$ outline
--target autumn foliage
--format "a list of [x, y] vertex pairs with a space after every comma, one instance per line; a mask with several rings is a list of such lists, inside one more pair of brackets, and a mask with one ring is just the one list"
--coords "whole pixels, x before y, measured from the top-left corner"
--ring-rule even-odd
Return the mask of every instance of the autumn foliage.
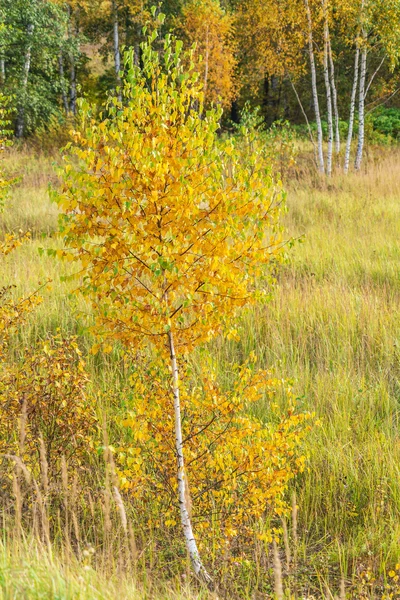
[[274, 272], [284, 253], [279, 217], [285, 200], [281, 185], [272, 175], [268, 155], [259, 137], [243, 125], [237, 137], [218, 139], [220, 109], [204, 110], [206, 85], [193, 66], [194, 50], [182, 52], [182, 43], [167, 35], [160, 43], [155, 30], [142, 45], [142, 65], [136, 65], [133, 48], [125, 56], [125, 81], [116, 96], [112, 95], [99, 118], [88, 104], [81, 103], [82, 128], [76, 131], [62, 170], [63, 188], [55, 197], [62, 212], [60, 224], [66, 247], [57, 254], [77, 264], [78, 290], [91, 300], [95, 324], [90, 328], [99, 341], [92, 351], [111, 350], [112, 339], [123, 343], [130, 353], [150, 347], [150, 366], [137, 361], [131, 380], [129, 413], [123, 421], [130, 441], [117, 452], [122, 487], [144, 507], [148, 499], [159, 512], [151, 520], [172, 528], [178, 521], [177, 506], [194, 571], [204, 583], [213, 584], [201, 561], [192, 530], [192, 520], [203, 546], [211, 530], [216, 549], [223, 539], [250, 539], [256, 532], [271, 539], [266, 521], [285, 512], [284, 494], [289, 481], [304, 463], [299, 448], [303, 417], [293, 415], [293, 407], [272, 426], [247, 412], [262, 397], [272, 395], [276, 384], [268, 373], [254, 370], [248, 365], [234, 368], [235, 380], [230, 388], [222, 391], [217, 381], [203, 373], [198, 384], [186, 374], [185, 358], [195, 347], [221, 334], [236, 339], [238, 310], [269, 297]]
[[[35, 348], [25, 348], [22, 360], [18, 363], [2, 365], [2, 374], [0, 386], [0, 417], [2, 425], [0, 436], [0, 453], [19, 454], [24, 463], [35, 473], [40, 463], [40, 439], [44, 444], [48, 469], [48, 476], [50, 481], [60, 472], [62, 459], [66, 461], [70, 468], [77, 467], [93, 448], [97, 424], [92, 397], [88, 391], [88, 378], [76, 338], [50, 337]], [[22, 449], [19, 433], [22, 418], [23, 422], [24, 438]]]
[[236, 56], [237, 44], [234, 37], [234, 17], [223, 8], [218, 0], [191, 0], [184, 4], [181, 17], [178, 21], [180, 36], [187, 42], [188, 46], [195, 45], [194, 55], [199, 73], [203, 83], [203, 90], [206, 106], [212, 103], [219, 104], [224, 108], [229, 107], [237, 94], [239, 81], [236, 76], [237, 60]]
[[143, 70], [136, 66], [131, 51], [126, 56], [127, 77], [123, 91], [124, 104], [111, 97], [105, 112], [99, 120], [92, 117], [89, 106], [82, 105], [85, 122], [84, 132], [75, 132], [75, 143], [63, 169], [64, 187], [56, 199], [62, 212], [61, 228], [67, 248], [58, 255], [79, 262], [82, 269], [81, 292], [90, 296], [96, 320], [94, 334], [114, 337], [130, 346], [149, 340], [164, 351], [167, 331], [173, 330], [178, 348], [187, 353], [197, 344], [228, 330], [238, 308], [263, 298], [268, 294], [272, 267], [282, 257], [282, 241], [279, 220], [284, 198], [280, 183], [274, 181], [261, 144], [244, 142], [241, 161], [234, 138], [219, 140], [217, 136], [220, 112], [215, 109], [205, 112], [203, 108], [203, 84], [193, 69], [186, 71], [185, 64], [190, 57], [182, 55], [182, 44], [166, 36], [162, 58], [151, 44], [143, 46]]
[[[229, 551], [234, 561], [246, 557], [247, 549], [256, 535], [260, 540], [270, 541], [275, 518], [288, 512], [283, 491], [296, 473], [303, 470], [305, 458], [299, 451], [306, 429], [304, 422], [309, 416], [295, 414], [295, 402], [289, 386], [271, 373], [256, 369], [253, 363], [233, 367], [231, 387], [222, 389], [210, 367], [201, 371], [200, 384], [187, 365], [180, 386], [184, 438], [186, 449], [188, 491], [194, 525], [203, 546], [213, 545], [217, 554]], [[155, 510], [154, 525], [161, 529], [174, 529], [180, 519], [176, 500], [176, 458], [173, 444], [174, 434], [173, 416], [168, 408], [170, 401], [169, 382], [170, 374], [150, 364], [148, 368], [135, 370], [130, 379], [129, 402], [130, 408], [122, 424], [126, 428], [129, 443], [116, 450], [121, 486], [133, 500], [138, 512], [151, 504]], [[282, 413], [276, 403], [276, 394], [284, 388], [290, 402], [288, 410]], [[256, 415], [259, 401], [266, 402], [271, 413], [268, 421]]]

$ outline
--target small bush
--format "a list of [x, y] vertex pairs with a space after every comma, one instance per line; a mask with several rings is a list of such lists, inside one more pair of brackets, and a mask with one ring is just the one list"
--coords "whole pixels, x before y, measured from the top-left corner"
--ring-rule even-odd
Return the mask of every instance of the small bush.
[[34, 473], [38, 471], [40, 460], [40, 439], [44, 441], [49, 479], [59, 471], [62, 457], [68, 462], [78, 465], [81, 461], [83, 455], [90, 449], [92, 437], [96, 424], [93, 402], [88, 393], [88, 378], [77, 342], [75, 337], [65, 338], [60, 336], [50, 337], [36, 347], [25, 348], [24, 354], [19, 363], [8, 363], [5, 356], [0, 365], [1, 378], [0, 387], [0, 454], [17, 454]]
[[[188, 370], [183, 376], [180, 387], [183, 419], [183, 427], [189, 476], [187, 483], [196, 531], [200, 533], [201, 544], [214, 550], [213, 559], [228, 551], [235, 562], [245, 558], [249, 550], [254, 551], [254, 539], [272, 541], [272, 520], [286, 512], [285, 494], [289, 481], [304, 467], [305, 459], [300, 446], [307, 429], [304, 422], [310, 414], [296, 414], [292, 398], [285, 414], [280, 414], [274, 403], [275, 392], [283, 384], [266, 371], [254, 370], [248, 362], [243, 366], [234, 368], [234, 383], [228, 391], [222, 390], [212, 373], [202, 373], [202, 385], [196, 384]], [[134, 499], [140, 513], [148, 513], [153, 525], [162, 532], [179, 526], [179, 511], [176, 501], [176, 456], [173, 444], [174, 424], [170, 409], [168, 372], [152, 367], [145, 371], [135, 371], [131, 378], [130, 410], [123, 423], [127, 431], [128, 441], [117, 453], [122, 488]], [[248, 412], [262, 398], [266, 398], [272, 408], [273, 418], [266, 421]], [[151, 505], [154, 512], [152, 516], [148, 509]]]
[[374, 111], [367, 116], [367, 124], [373, 141], [378, 142], [388, 143], [400, 140], [400, 109], [396, 108], [389, 108], [381, 107]]

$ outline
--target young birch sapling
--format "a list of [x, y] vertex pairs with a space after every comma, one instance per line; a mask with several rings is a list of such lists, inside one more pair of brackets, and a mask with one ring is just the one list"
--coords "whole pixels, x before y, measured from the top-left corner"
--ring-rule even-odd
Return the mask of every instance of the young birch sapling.
[[174, 415], [179, 503], [182, 527], [194, 571], [199, 578], [211, 585], [211, 580], [200, 558], [192, 527], [185, 490], [185, 469], [179, 385], [179, 370], [182, 358], [196, 346], [224, 332], [232, 331], [236, 311], [266, 295], [274, 264], [281, 252], [281, 236], [278, 222], [283, 196], [279, 185], [275, 185], [262, 154], [262, 147], [248, 141], [237, 157], [234, 139], [219, 139], [217, 135], [221, 113], [217, 108], [204, 112], [202, 83], [193, 66], [193, 52], [183, 52], [181, 43], [169, 35], [155, 44], [157, 33], [153, 33], [143, 45], [141, 66], [135, 65], [133, 49], [126, 53], [121, 102], [116, 95], [111, 96], [103, 113], [97, 119], [87, 103], [81, 103], [82, 129], [76, 132], [63, 168], [63, 188], [56, 198], [62, 214], [60, 223], [66, 246], [59, 254], [81, 264], [79, 290], [91, 299], [95, 321], [94, 331], [97, 337], [118, 340], [130, 348], [150, 342], [161, 361], [169, 361]]

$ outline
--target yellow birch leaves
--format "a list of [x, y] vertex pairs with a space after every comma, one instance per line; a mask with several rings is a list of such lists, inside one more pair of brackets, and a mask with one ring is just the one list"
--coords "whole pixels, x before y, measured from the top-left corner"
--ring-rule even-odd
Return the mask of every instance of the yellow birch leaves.
[[86, 128], [77, 134], [63, 173], [64, 186], [57, 200], [63, 214], [61, 224], [70, 259], [80, 261], [83, 271], [81, 291], [90, 295], [97, 321], [95, 332], [106, 333], [130, 346], [143, 343], [145, 337], [162, 350], [168, 329], [173, 329], [177, 347], [186, 351], [222, 332], [235, 315], [236, 309], [254, 301], [258, 294], [267, 288], [271, 267], [278, 257], [281, 240], [278, 224], [283, 200], [282, 189], [273, 180], [263, 156], [262, 146], [244, 141], [239, 148], [234, 139], [219, 139], [218, 134], [220, 112], [216, 109], [204, 111], [202, 83], [194, 71], [192, 53], [183, 53], [181, 43], [168, 35], [161, 45], [153, 32], [148, 43], [142, 45], [143, 68], [135, 66], [132, 51], [127, 52], [122, 104], [112, 97], [100, 118], [92, 118], [90, 107], [83, 104], [81, 108]]
[[[269, 541], [271, 534], [270, 519], [287, 511], [284, 493], [290, 480], [304, 468], [305, 458], [301, 452], [302, 441], [307, 430], [306, 422], [311, 415], [295, 414], [292, 394], [289, 386], [268, 372], [254, 369], [254, 365], [247, 361], [242, 367], [233, 367], [233, 381], [229, 390], [222, 390], [210, 367], [202, 369], [200, 386], [188, 369], [184, 370], [180, 388], [183, 417], [183, 431], [188, 469], [188, 486], [191, 499], [193, 525], [200, 534], [201, 545], [210, 547], [211, 538], [216, 552], [237, 548], [234, 555], [236, 561], [243, 557], [255, 534]], [[173, 445], [174, 435], [173, 415], [168, 414], [169, 395], [168, 390], [169, 371], [149, 364], [147, 369], [136, 369], [130, 380], [130, 402], [131, 408], [122, 423], [126, 428], [129, 442], [116, 450], [121, 486], [134, 500], [138, 510], [143, 510], [146, 505], [157, 504], [157, 515], [153, 524], [157, 527], [175, 528], [179, 520], [175, 499], [176, 485], [175, 477], [176, 459]], [[252, 412], [257, 413], [257, 403], [263, 399], [267, 401], [273, 414], [272, 422], [267, 422]], [[275, 404], [275, 396], [283, 385], [291, 408], [282, 413]]]

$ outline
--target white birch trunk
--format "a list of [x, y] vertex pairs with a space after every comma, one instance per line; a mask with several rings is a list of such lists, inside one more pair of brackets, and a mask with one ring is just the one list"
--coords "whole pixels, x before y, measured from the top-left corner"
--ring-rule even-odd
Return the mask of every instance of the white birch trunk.
[[60, 50], [59, 57], [59, 74], [60, 78], [61, 88], [62, 101], [65, 113], [68, 115], [69, 109], [66, 89], [65, 89], [64, 66], [64, 62], [62, 50]]
[[174, 345], [173, 335], [171, 331], [168, 334], [168, 341], [172, 373], [172, 385], [174, 401], [175, 427], [177, 463], [177, 472], [178, 492], [181, 521], [187, 549], [190, 557], [193, 569], [197, 577], [210, 588], [212, 588], [212, 581], [210, 576], [202, 563], [194, 536], [189, 512], [188, 501], [188, 495], [186, 489], [185, 466], [184, 461], [182, 432], [178, 369]]
[[313, 34], [311, 14], [308, 0], [304, 0], [306, 10], [308, 25], [308, 41], [312, 88], [312, 93], [313, 103], [317, 127], [317, 140], [318, 162], [318, 169], [321, 173], [325, 173], [323, 146], [323, 136], [317, 87], [317, 83], [315, 59], [313, 44]]
[[27, 29], [27, 33], [28, 41], [26, 50], [25, 54], [23, 72], [21, 84], [21, 101], [18, 110], [16, 125], [16, 137], [21, 138], [23, 137], [25, 122], [25, 106], [27, 99], [26, 97], [31, 63], [31, 42], [29, 39], [33, 34], [34, 28], [34, 24], [28, 24]]
[[329, 73], [329, 32], [327, 18], [326, 0], [324, 3], [324, 43], [323, 66], [324, 77], [326, 93], [327, 112], [328, 132], [328, 138], [327, 159], [326, 172], [328, 176], [332, 176], [332, 166], [333, 144], [333, 127], [332, 104], [332, 100], [331, 87]]
[[[69, 56], [70, 68], [70, 95], [69, 104], [70, 112], [74, 115], [76, 115], [77, 85], [76, 82], [76, 76], [75, 57], [73, 52], [71, 51]], [[71, 39], [71, 7], [68, 5], [67, 9], [68, 13], [68, 38]]]
[[335, 128], [335, 152], [338, 158], [340, 153], [341, 143], [340, 137], [339, 118], [337, 91], [335, 79], [335, 73], [333, 57], [330, 38], [330, 32], [329, 35], [329, 42], [328, 40], [329, 48], [328, 46], [330, 69], [330, 79], [332, 95], [333, 103], [334, 118]]
[[364, 46], [361, 52], [360, 74], [359, 97], [359, 105], [358, 109], [359, 119], [359, 125], [358, 138], [357, 151], [355, 161], [355, 169], [356, 171], [360, 170], [362, 160], [365, 134], [365, 84], [366, 78], [367, 56], [367, 48]]
[[354, 120], [355, 110], [356, 96], [358, 84], [359, 62], [360, 49], [357, 43], [355, 55], [353, 84], [351, 96], [350, 105], [349, 125], [346, 145], [344, 165], [344, 173], [347, 174], [349, 170], [351, 147], [353, 134]]
[[3, 56], [1, 59], [0, 57], [0, 81], [3, 85], [4, 84], [6, 79], [5, 68], [5, 60]]
[[206, 45], [204, 63], [204, 98], [206, 98], [207, 88], [208, 83], [209, 63], [209, 30], [207, 25], [206, 34]]
[[114, 63], [116, 82], [116, 86], [118, 89], [118, 99], [121, 103], [122, 97], [120, 88], [121, 86], [121, 80], [120, 76], [121, 66], [120, 47], [119, 36], [119, 29], [118, 8], [115, 0], [113, 0], [112, 4], [113, 18], [113, 35], [114, 57]]
[[72, 114], [76, 116], [76, 105], [77, 95], [76, 76], [75, 59], [73, 55], [71, 55], [70, 78], [70, 109]]
[[137, 24], [135, 28], [135, 32], [134, 51], [134, 64], [137, 66], [141, 65], [140, 64], [140, 41], [141, 29], [139, 24]]

